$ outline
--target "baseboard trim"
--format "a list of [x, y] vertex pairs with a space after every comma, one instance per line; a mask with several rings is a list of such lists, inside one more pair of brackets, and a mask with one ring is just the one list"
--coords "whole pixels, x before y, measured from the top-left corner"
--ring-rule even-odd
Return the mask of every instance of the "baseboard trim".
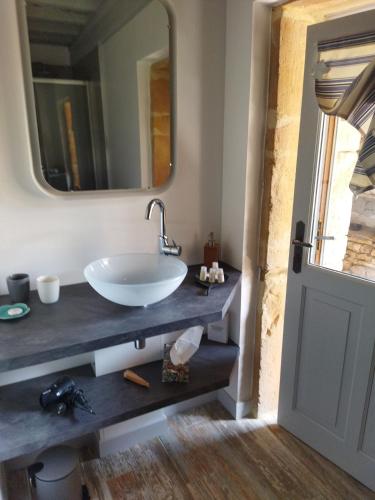
[[250, 401], [246, 401], [242, 402], [237, 402], [236, 405], [236, 419], [240, 419], [244, 418], [249, 417], [252, 411], [252, 406]]
[[241, 402], [239, 401], [235, 401], [225, 389], [218, 390], [218, 400], [236, 420], [238, 420], [246, 417], [250, 415], [252, 410], [252, 406], [250, 401]]
[[168, 428], [166, 415], [162, 415], [159, 420], [150, 425], [141, 427], [138, 429], [120, 434], [116, 437], [108, 439], [103, 439], [99, 437], [99, 455], [101, 458], [115, 453], [122, 452], [136, 445], [141, 444], [162, 434], [166, 433]]
[[[154, 438], [167, 432], [168, 430], [167, 418], [179, 413], [202, 405], [218, 399], [218, 391], [213, 391], [208, 393], [164, 408], [104, 429], [98, 433], [99, 447], [99, 451], [100, 457], [127, 450], [128, 448]], [[150, 424], [145, 422], [152, 420]]]

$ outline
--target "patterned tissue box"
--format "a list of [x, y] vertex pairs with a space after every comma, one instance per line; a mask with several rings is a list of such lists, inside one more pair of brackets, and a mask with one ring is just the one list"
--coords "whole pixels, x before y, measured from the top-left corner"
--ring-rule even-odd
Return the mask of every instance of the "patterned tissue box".
[[170, 358], [170, 351], [174, 343], [170, 344], [164, 344], [164, 352], [162, 374], [162, 383], [170, 383], [174, 382], [181, 383], [189, 383], [189, 367], [188, 363], [177, 365], [173, 364]]

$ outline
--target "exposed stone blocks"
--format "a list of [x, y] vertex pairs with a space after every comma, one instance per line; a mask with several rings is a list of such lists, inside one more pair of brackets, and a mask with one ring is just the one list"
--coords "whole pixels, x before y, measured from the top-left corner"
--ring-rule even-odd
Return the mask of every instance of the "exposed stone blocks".
[[[350, 231], [348, 235], [348, 242], [345, 256], [343, 264], [343, 270], [351, 274], [369, 279], [375, 279], [375, 232], [368, 229], [359, 231]], [[375, 207], [375, 198], [374, 200], [374, 209]]]
[[298, 142], [303, 83], [305, 43], [307, 23], [303, 20], [285, 15], [281, 17], [282, 7], [273, 11], [273, 28], [269, 104], [265, 150], [263, 206], [259, 264], [262, 270], [261, 275], [262, 286], [259, 298], [258, 315], [260, 355], [260, 372], [253, 377], [259, 384], [254, 386], [257, 393], [259, 415], [276, 410], [278, 400], [280, 367], [287, 271], [290, 242], [290, 233]]
[[285, 269], [275, 269], [267, 273], [264, 284], [261, 324], [261, 343], [259, 385], [259, 400], [258, 402], [261, 414], [265, 414], [273, 411], [278, 399], [281, 363], [281, 355], [283, 332], [284, 314], [286, 287], [286, 274]]

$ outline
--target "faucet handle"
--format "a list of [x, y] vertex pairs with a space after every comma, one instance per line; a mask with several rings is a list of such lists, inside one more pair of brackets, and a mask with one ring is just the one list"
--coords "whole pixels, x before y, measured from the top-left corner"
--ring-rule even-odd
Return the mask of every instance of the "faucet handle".
[[173, 241], [172, 252], [172, 254], [176, 256], [180, 256], [182, 251], [182, 247], [181, 246], [176, 244], [175, 240], [171, 240]]
[[165, 255], [169, 255], [180, 256], [182, 251], [182, 250], [181, 246], [177, 245], [175, 241], [173, 240], [172, 239], [173, 244], [171, 246], [168, 242], [168, 238], [167, 237], [165, 238], [161, 237], [161, 239], [164, 243], [163, 246], [162, 251]]

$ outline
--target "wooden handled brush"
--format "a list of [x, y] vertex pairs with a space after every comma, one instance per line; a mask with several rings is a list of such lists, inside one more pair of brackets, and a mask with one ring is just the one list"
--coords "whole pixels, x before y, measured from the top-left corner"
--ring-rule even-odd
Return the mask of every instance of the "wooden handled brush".
[[128, 380], [134, 383], [142, 386], [148, 388], [150, 387], [150, 383], [135, 373], [134, 371], [130, 370], [125, 370], [123, 374], [123, 378]]

